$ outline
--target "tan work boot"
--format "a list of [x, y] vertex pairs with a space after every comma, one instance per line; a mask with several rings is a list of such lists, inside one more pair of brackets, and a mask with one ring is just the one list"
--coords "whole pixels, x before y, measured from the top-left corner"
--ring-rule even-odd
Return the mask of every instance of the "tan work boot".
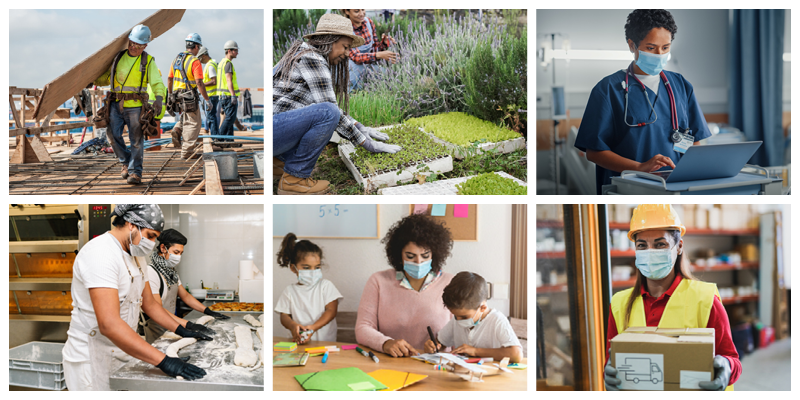
[[127, 179], [129, 174], [128, 173], [128, 169], [127, 165], [123, 165], [121, 171], [121, 175], [122, 179]]
[[314, 180], [310, 178], [301, 178], [290, 175], [284, 172], [278, 186], [277, 193], [280, 195], [319, 195], [329, 193], [329, 181], [323, 180]]
[[281, 178], [284, 173], [284, 167], [285, 163], [281, 160], [276, 157], [273, 157], [273, 180], [276, 180]]
[[141, 182], [141, 177], [134, 173], [135, 174], [132, 174], [128, 177], [127, 182], [129, 184], [140, 184]]
[[182, 129], [178, 128], [174, 128], [170, 131], [171, 133], [172, 139], [172, 143], [174, 148], [181, 148], [182, 134]]

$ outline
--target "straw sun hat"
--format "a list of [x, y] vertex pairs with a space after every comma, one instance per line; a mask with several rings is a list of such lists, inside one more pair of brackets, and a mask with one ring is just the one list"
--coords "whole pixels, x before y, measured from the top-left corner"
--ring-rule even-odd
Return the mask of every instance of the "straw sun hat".
[[307, 39], [314, 36], [327, 35], [340, 35], [349, 37], [354, 40], [351, 47], [357, 47], [362, 45], [366, 42], [362, 37], [353, 34], [353, 29], [351, 21], [346, 17], [334, 14], [325, 14], [320, 19], [317, 25], [315, 32], [304, 36]]

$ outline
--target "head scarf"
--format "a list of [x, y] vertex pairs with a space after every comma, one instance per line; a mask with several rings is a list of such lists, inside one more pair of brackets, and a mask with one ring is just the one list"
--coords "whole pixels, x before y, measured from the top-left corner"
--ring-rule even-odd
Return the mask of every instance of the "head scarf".
[[114, 214], [121, 217], [126, 221], [141, 228], [145, 228], [161, 232], [165, 224], [164, 216], [159, 206], [155, 204], [118, 204], [114, 210]]

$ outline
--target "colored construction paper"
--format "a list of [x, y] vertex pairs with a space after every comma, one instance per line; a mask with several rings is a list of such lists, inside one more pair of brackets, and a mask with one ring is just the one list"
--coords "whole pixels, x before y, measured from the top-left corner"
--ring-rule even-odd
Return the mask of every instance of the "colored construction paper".
[[375, 386], [372, 383], [368, 382], [360, 382], [356, 383], [352, 383], [347, 385], [354, 391], [364, 391], [375, 390]]
[[432, 207], [431, 216], [445, 216], [446, 214], [446, 205], [444, 204], [433, 204]]
[[355, 389], [349, 385], [354, 384], [356, 388], [366, 388], [366, 383], [372, 384], [373, 388], [369, 390], [381, 390], [388, 387], [367, 374], [358, 368], [353, 367], [349, 367], [304, 374], [295, 376], [296, 381], [306, 390], [311, 391], [344, 391], [365, 390], [367, 389]]
[[292, 342], [280, 342], [275, 344], [274, 343], [273, 350], [276, 351], [292, 351], [296, 349], [297, 345], [296, 343]]
[[425, 379], [427, 375], [416, 374], [407, 372], [384, 369], [380, 369], [367, 374], [376, 379], [388, 387], [382, 391], [394, 391], [398, 390]]
[[309, 355], [306, 353], [279, 353], [273, 356], [273, 367], [282, 367], [301, 366], [305, 365], [308, 359]]
[[465, 204], [455, 204], [454, 207], [454, 217], [459, 218], [467, 218], [469, 214], [469, 205]]
[[416, 214], [424, 214], [427, 212], [427, 208], [428, 204], [415, 204], [414, 210], [413, 213]]

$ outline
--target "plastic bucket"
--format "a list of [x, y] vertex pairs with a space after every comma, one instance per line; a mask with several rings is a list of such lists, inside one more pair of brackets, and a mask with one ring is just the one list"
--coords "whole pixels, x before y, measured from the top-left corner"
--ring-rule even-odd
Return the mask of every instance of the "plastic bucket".
[[254, 153], [253, 157], [254, 175], [255, 178], [263, 178], [264, 158], [264, 151], [258, 151]]
[[[238, 171], [238, 157], [236, 152], [212, 152], [203, 154], [203, 161], [215, 160], [217, 164], [221, 181], [237, 181], [239, 176]], [[204, 172], [204, 178], [206, 178], [205, 171]]]

